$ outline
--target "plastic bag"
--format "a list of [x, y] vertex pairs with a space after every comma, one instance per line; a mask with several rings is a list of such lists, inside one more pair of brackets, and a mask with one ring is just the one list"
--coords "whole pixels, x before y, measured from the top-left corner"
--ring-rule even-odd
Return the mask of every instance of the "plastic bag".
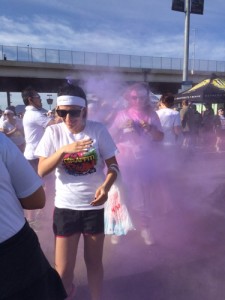
[[105, 224], [105, 234], [112, 234], [120, 236], [121, 235], [126, 235], [129, 230], [135, 230], [135, 229], [133, 225], [128, 211], [126, 205], [125, 205], [123, 200], [124, 194], [123, 188], [120, 180], [118, 178], [111, 188], [108, 195], [108, 199], [105, 204], [104, 222]]

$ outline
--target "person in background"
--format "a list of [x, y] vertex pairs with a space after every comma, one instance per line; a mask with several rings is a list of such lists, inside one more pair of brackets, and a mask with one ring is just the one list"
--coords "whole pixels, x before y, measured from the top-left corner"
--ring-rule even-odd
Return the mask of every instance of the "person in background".
[[[61, 118], [62, 122], [48, 127], [45, 132], [34, 154], [40, 157], [38, 169], [38, 173], [42, 177], [55, 170], [56, 180], [56, 184], [55, 207], [53, 221], [53, 228], [56, 240], [55, 243], [55, 266], [63, 281], [65, 288], [71, 300], [75, 292], [75, 288], [73, 284], [73, 276], [80, 237], [83, 235], [84, 243], [84, 257], [86, 265], [89, 288], [92, 300], [100, 300], [102, 287], [103, 275], [103, 266], [102, 262], [104, 238], [104, 206], [110, 189], [116, 179], [119, 169], [115, 156], [117, 149], [112, 139], [105, 126], [98, 122], [87, 120], [87, 102], [85, 92], [79, 87], [68, 83], [60, 88], [57, 99], [57, 115]], [[107, 170], [105, 175], [105, 165]]]
[[25, 141], [23, 125], [22, 120], [17, 117], [16, 114], [15, 108], [12, 106], [9, 107], [8, 106], [4, 112], [4, 117], [5, 115], [6, 119], [3, 123], [2, 128], [3, 128], [3, 132], [14, 142], [21, 151], [22, 152], [24, 152], [25, 146]]
[[180, 135], [182, 130], [181, 127], [181, 121], [179, 112], [178, 112], [173, 109], [174, 101], [174, 96], [170, 93], [166, 93], [168, 94], [163, 94], [160, 99], [160, 109], [156, 111], [159, 117], [162, 127], [164, 135], [163, 144], [166, 146], [177, 146], [178, 144], [179, 135]]
[[25, 300], [63, 300], [67, 296], [58, 273], [51, 267], [40, 247], [37, 236], [29, 225], [24, 216], [23, 209], [28, 209], [30, 210], [43, 208], [45, 204], [45, 195], [41, 179], [34, 171], [21, 152], [10, 139], [6, 137], [3, 133], [0, 133], [0, 204], [1, 208], [0, 213], [0, 299], [14, 300], [18, 299]]
[[186, 99], [182, 101], [182, 107], [180, 111], [180, 115], [182, 128], [183, 136], [183, 148], [191, 148], [193, 145], [193, 135], [194, 117], [194, 112], [189, 103], [187, 99]]
[[[25, 105], [25, 112], [23, 118], [23, 124], [26, 144], [24, 154], [25, 158], [27, 159], [37, 173], [38, 162], [39, 160], [35, 153], [34, 153], [37, 146], [41, 138], [42, 137], [47, 126], [55, 124], [55, 120], [47, 116], [46, 116], [45, 112], [42, 108], [42, 104], [40, 95], [38, 93], [34, 88], [30, 86], [23, 90], [21, 96], [22, 94], [23, 101]], [[27, 211], [26, 216], [28, 220], [33, 227], [37, 226], [36, 221], [37, 223], [37, 217], [40, 211]]]
[[215, 143], [215, 139], [214, 124], [215, 118], [214, 111], [210, 103], [205, 103], [204, 106], [205, 106], [205, 110], [203, 111], [202, 118], [202, 138], [204, 147], [209, 147], [209, 148], [213, 147], [214, 148]]
[[124, 184], [125, 184], [127, 193], [127, 207], [130, 209], [132, 218], [134, 221], [134, 227], [138, 230], [146, 245], [150, 245], [154, 243], [153, 234], [149, 225], [152, 214], [151, 205], [154, 201], [151, 197], [152, 186], [156, 179], [159, 170], [157, 165], [158, 159], [157, 155], [158, 151], [156, 142], [162, 141], [164, 135], [162, 129], [159, 118], [150, 103], [150, 89], [147, 83], [140, 82], [127, 87], [124, 93], [124, 98], [127, 104], [126, 108], [119, 111], [116, 116], [114, 121], [109, 129], [111, 134], [115, 140], [119, 151], [118, 159]]
[[26, 144], [24, 155], [25, 157], [30, 163], [33, 167], [36, 172], [37, 170], [38, 162], [38, 158], [34, 153], [37, 146], [40, 140], [44, 133], [46, 127], [50, 125], [55, 124], [55, 121], [51, 118], [47, 116], [42, 108], [41, 98], [37, 91], [32, 87], [28, 87], [22, 91], [22, 95], [23, 101], [25, 105], [25, 113], [23, 117], [23, 122]]
[[1, 109], [0, 122], [0, 132], [3, 132], [3, 123], [6, 119], [6, 117], [5, 117], [3, 112]]
[[200, 133], [202, 126], [202, 116], [197, 110], [197, 108], [195, 104], [192, 104], [191, 107], [193, 109], [194, 113], [193, 131], [193, 142], [195, 147], [201, 146], [201, 138]]
[[159, 117], [162, 127], [164, 135], [164, 138], [162, 142], [161, 153], [161, 159], [162, 171], [157, 183], [157, 187], [158, 189], [155, 194], [158, 204], [160, 204], [161, 210], [160, 216], [163, 216], [170, 211], [175, 208], [174, 203], [174, 198], [172, 195], [171, 188], [173, 185], [173, 181], [176, 181], [176, 170], [180, 170], [180, 164], [182, 160], [182, 156], [181, 147], [183, 139], [182, 138], [182, 129], [180, 115], [179, 111], [174, 109], [174, 95], [170, 93], [166, 93], [161, 96], [160, 101], [160, 109], [156, 111]]
[[52, 119], [56, 118], [55, 117], [55, 111], [53, 110], [49, 110], [46, 115]]
[[217, 152], [224, 150], [225, 134], [225, 117], [224, 110], [225, 109], [222, 108], [218, 109], [218, 113], [216, 117], [215, 118], [215, 124], [216, 140], [215, 147]]

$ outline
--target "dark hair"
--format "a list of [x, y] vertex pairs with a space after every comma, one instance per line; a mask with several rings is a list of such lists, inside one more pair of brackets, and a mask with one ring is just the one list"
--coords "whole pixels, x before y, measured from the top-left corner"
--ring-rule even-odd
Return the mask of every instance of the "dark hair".
[[[67, 95], [71, 96], [75, 96], [83, 98], [85, 100], [86, 110], [87, 108], [87, 102], [86, 95], [84, 91], [80, 86], [67, 82], [59, 88], [58, 93], [57, 95], [60, 96]], [[87, 111], [86, 114], [85, 113], [84, 117], [87, 117]]]
[[174, 95], [171, 93], [165, 93], [167, 94], [162, 94], [161, 98], [160, 96], [160, 101], [168, 108], [172, 107], [174, 104]]
[[182, 100], [182, 105], [188, 106], [189, 105], [189, 101], [187, 99], [183, 99], [185, 100]]
[[36, 94], [36, 90], [31, 86], [29, 86], [23, 90], [21, 94], [21, 95], [23, 99], [23, 101], [26, 106], [29, 105], [29, 100], [28, 98], [30, 97], [34, 97]]
[[204, 103], [205, 108], [211, 109], [209, 108], [211, 108], [211, 104], [209, 103]]
[[15, 106], [9, 106], [4, 110], [11, 110], [14, 114], [15, 115], [16, 115], [16, 111]]
[[83, 98], [87, 104], [86, 94], [80, 86], [68, 83], [66, 83], [60, 87], [58, 91], [58, 96], [67, 95], [73, 96], [77, 96]]

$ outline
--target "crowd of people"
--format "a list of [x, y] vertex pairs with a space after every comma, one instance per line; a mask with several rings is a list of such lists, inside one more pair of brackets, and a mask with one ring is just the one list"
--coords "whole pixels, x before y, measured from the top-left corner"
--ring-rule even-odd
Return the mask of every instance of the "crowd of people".
[[[82, 87], [66, 82], [58, 91], [56, 108], [47, 114], [42, 109], [41, 97], [33, 87], [27, 87], [21, 94], [25, 107], [25, 112], [22, 118], [17, 115], [14, 106], [7, 107], [0, 119], [0, 164], [2, 168], [0, 186], [2, 208], [0, 215], [0, 276], [4, 282], [0, 287], [0, 294], [9, 300], [18, 299], [50, 299], [74, 299], [76, 288], [74, 282], [74, 272], [79, 242], [82, 235], [84, 242], [84, 257], [91, 300], [100, 300], [103, 281], [103, 254], [106, 223], [110, 220], [104, 209], [106, 203], [110, 203], [110, 209], [116, 216], [112, 221], [111, 233], [113, 237], [120, 235], [115, 229], [118, 221], [124, 234], [134, 228], [146, 245], [150, 246], [157, 241], [152, 230], [152, 221], [155, 213], [163, 215], [173, 207], [168, 186], [168, 177], [183, 149], [192, 151], [197, 148], [211, 146], [220, 151], [224, 150], [225, 132], [225, 121], [224, 108], [220, 107], [216, 115], [209, 104], [205, 104], [203, 113], [198, 112], [196, 105], [184, 100], [180, 109], [175, 107], [173, 94], [167, 93], [160, 97], [157, 108], [152, 105], [150, 85], [143, 82], [130, 85], [124, 89], [122, 96], [124, 103], [91, 103], [87, 101], [86, 93]], [[55, 240], [55, 266], [51, 267], [40, 247], [37, 236], [32, 228], [38, 217], [37, 211], [44, 207], [48, 192], [45, 188], [44, 181], [47, 175], [52, 174], [55, 190], [54, 209], [52, 224]], [[36, 250], [34, 258], [30, 260], [31, 271], [23, 269], [23, 262], [34, 246]], [[9, 278], [16, 263], [15, 277]], [[114, 188], [117, 183], [120, 193]], [[25, 275], [23, 285], [20, 278]], [[120, 241], [114, 238], [113, 244]]]

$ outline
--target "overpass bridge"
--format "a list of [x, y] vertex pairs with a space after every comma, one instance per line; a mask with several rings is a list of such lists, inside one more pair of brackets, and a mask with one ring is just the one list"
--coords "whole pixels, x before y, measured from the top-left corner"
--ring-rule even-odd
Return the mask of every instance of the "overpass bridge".
[[[138, 81], [145, 81], [149, 83], [153, 93], [160, 94], [169, 91], [173, 93], [177, 93], [181, 86], [182, 77], [183, 59], [179, 58], [172, 58], [130, 55], [88, 52], [38, 48], [33, 48], [28, 45], [27, 47], [9, 46], [0, 45], [0, 91], [7, 93], [8, 102], [10, 99], [10, 92], [21, 92], [26, 86], [31, 85], [35, 87], [39, 92], [46, 93], [53, 93], [57, 92], [58, 88], [66, 79], [70, 78], [81, 83], [89, 80], [94, 77], [97, 82], [102, 82], [106, 80], [117, 82], [121, 84]], [[221, 61], [199, 60], [189, 60], [189, 80], [195, 84], [208, 77], [214, 72], [220, 76], [225, 78], [225, 62]]]

